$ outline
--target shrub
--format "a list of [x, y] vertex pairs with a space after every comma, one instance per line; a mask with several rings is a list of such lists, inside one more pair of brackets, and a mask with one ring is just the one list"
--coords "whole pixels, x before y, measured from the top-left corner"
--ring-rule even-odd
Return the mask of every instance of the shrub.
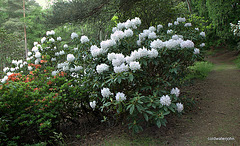
[[194, 79], [203, 79], [207, 77], [209, 72], [213, 69], [213, 64], [208, 62], [200, 61], [199, 62], [195, 62], [194, 65], [189, 67], [190, 71], [190, 72], [186, 78], [187, 80]]
[[[9, 75], [2, 78], [1, 101], [1, 115], [4, 119], [14, 121], [12, 124], [6, 121], [5, 125], [9, 128], [4, 130], [8, 138], [12, 139], [17, 133], [10, 134], [14, 128], [21, 131], [20, 136], [24, 134], [34, 132], [44, 140], [50, 137], [56, 131], [60, 124], [68, 120], [75, 123], [80, 123], [76, 120], [80, 117], [88, 119], [90, 121], [96, 119], [100, 121], [127, 119], [129, 127], [138, 132], [142, 130], [141, 123], [146, 123], [155, 124], [159, 127], [167, 122], [165, 117], [171, 113], [177, 113], [181, 114], [183, 110], [183, 104], [181, 104], [180, 91], [177, 87], [180, 86], [179, 79], [184, 77], [188, 72], [188, 67], [201, 58], [200, 50], [194, 47], [204, 48], [205, 32], [201, 32], [198, 28], [192, 27], [192, 23], [187, 23], [185, 18], [179, 18], [174, 23], [170, 23], [166, 26], [159, 25], [155, 27], [153, 26], [141, 32], [136, 28], [142, 23], [139, 17], [119, 24], [113, 28], [113, 32], [108, 40], [103, 41], [99, 44], [90, 40], [85, 36], [80, 37], [75, 33], [71, 34], [72, 41], [68, 43], [64, 43], [61, 38], [56, 36], [54, 31], [48, 31], [45, 37], [41, 39], [41, 43], [34, 43], [34, 46], [29, 54], [28, 63], [20, 61], [13, 61], [13, 67], [3, 69]], [[10, 72], [18, 72], [17, 77]], [[18, 93], [12, 97], [13, 93]]]

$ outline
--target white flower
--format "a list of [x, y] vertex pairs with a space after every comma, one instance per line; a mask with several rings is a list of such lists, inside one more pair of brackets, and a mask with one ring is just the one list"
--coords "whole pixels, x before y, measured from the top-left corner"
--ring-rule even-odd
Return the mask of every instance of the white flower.
[[175, 48], [179, 46], [178, 45], [182, 42], [182, 39], [175, 40], [171, 39], [165, 42], [164, 43], [165, 46], [169, 49]]
[[168, 27], [171, 27], [172, 25], [172, 23], [168, 23]]
[[156, 29], [154, 26], [150, 26], [149, 29], [149, 30], [153, 32], [157, 30]]
[[64, 55], [65, 54], [64, 50], [63, 50], [59, 52], [59, 55]]
[[48, 40], [51, 42], [54, 43], [56, 41], [52, 38]]
[[137, 43], [138, 46], [141, 46], [141, 42], [142, 44], [141, 40], [138, 40]]
[[38, 52], [38, 47], [34, 46], [32, 49], [33, 52]]
[[118, 30], [123, 30], [121, 29], [125, 28], [125, 23], [118, 23], [117, 26]]
[[83, 69], [83, 67], [81, 66], [75, 66], [75, 70], [76, 72]]
[[109, 88], [105, 88], [101, 89], [101, 95], [106, 98], [107, 98], [111, 95], [113, 95], [113, 93], [111, 93]]
[[96, 101], [91, 102], [89, 103], [91, 108], [94, 109], [95, 109], [96, 105]]
[[34, 67], [28, 66], [28, 70], [31, 71], [33, 68]]
[[154, 49], [160, 49], [164, 47], [164, 45], [162, 41], [158, 39], [156, 41], [155, 39], [152, 43], [151, 41], [150, 47]]
[[46, 34], [47, 36], [51, 35], [55, 35], [55, 33], [52, 29], [51, 31], [47, 31]]
[[63, 39], [61, 37], [57, 37], [57, 41], [61, 41]]
[[126, 56], [125, 59], [125, 60], [129, 65], [130, 63], [131, 62], [135, 60], [136, 59], [131, 56], [130, 58], [130, 56]]
[[52, 63], [54, 61], [56, 61], [56, 58], [51, 58]]
[[150, 32], [148, 35], [148, 39], [153, 39], [157, 38], [157, 36], [155, 32]]
[[132, 61], [134, 62], [130, 62], [130, 69], [133, 70], [137, 70], [141, 68], [140, 64], [138, 63], [140, 62]]
[[35, 63], [36, 65], [40, 63], [40, 62], [39, 58], [35, 60]]
[[42, 45], [46, 40], [46, 37], [43, 37], [41, 40]]
[[115, 55], [117, 54], [113, 53], [108, 53], [108, 60], [111, 61], [114, 59], [116, 59]]
[[39, 42], [34, 42], [34, 46], [36, 46], [38, 43]]
[[90, 51], [93, 57], [96, 57], [102, 53], [102, 50], [95, 45], [93, 45], [92, 47], [91, 45]]
[[55, 76], [60, 72], [56, 71], [52, 71], [51, 75], [52, 73], [52, 76]]
[[204, 47], [205, 45], [205, 43], [203, 43], [199, 45], [201, 46], [199, 47]]
[[205, 32], [202, 32], [201, 31], [200, 36], [205, 37], [206, 36]]
[[129, 70], [129, 66], [124, 64], [125, 63], [121, 64], [120, 66], [114, 66], [114, 72], [117, 73], [125, 72]]
[[175, 94], [177, 96], [175, 97], [179, 97], [180, 93], [180, 90], [176, 87], [174, 88], [172, 88], [171, 93], [171, 94]]
[[55, 52], [55, 56], [59, 56], [61, 54], [59, 52]]
[[114, 66], [118, 66], [125, 62], [125, 59], [123, 54], [115, 54], [115, 59], [112, 60], [112, 65]]
[[113, 33], [119, 29], [117, 27], [113, 27], [112, 30]]
[[200, 52], [200, 50], [196, 48], [194, 50], [194, 54], [199, 54]]
[[138, 52], [139, 56], [142, 57], [148, 56], [148, 52], [149, 53], [147, 49], [144, 47], [143, 48], [139, 48], [137, 52]]
[[28, 52], [28, 56], [31, 56], [32, 54], [32, 52]]
[[75, 58], [73, 54], [68, 54], [67, 56], [67, 60], [68, 62], [72, 62], [76, 59]]
[[136, 60], [141, 58], [141, 54], [137, 51], [135, 50], [132, 52], [131, 53], [130, 58], [131, 56], [132, 60]]
[[148, 57], [151, 58], [156, 58], [158, 55], [158, 51], [155, 49], [151, 49], [153, 50], [148, 50]]
[[41, 58], [41, 53], [40, 52], [36, 52], [35, 57], [37, 58]]
[[180, 18], [182, 17], [176, 19], [178, 20], [176, 21], [181, 22], [185, 22], [187, 20], [184, 18]]
[[179, 23], [180, 22], [176, 21], [175, 20], [174, 25], [178, 25]]
[[10, 68], [10, 71], [13, 72], [15, 71], [15, 68]]
[[161, 28], [162, 30], [163, 26], [159, 24], [158, 26], [157, 24], [157, 32], [159, 32]]
[[9, 69], [9, 67], [5, 67], [3, 70], [3, 72], [5, 72], [6, 73]]
[[178, 112], [182, 112], [184, 108], [182, 103], [176, 103], [177, 109]]
[[169, 34], [173, 33], [173, 30], [171, 29], [169, 30], [167, 30], [167, 34]]
[[4, 77], [5, 78], [1, 79], [1, 83], [4, 83], [2, 84], [6, 83], [6, 82], [8, 78], [8, 76], [4, 76]]
[[179, 36], [177, 35], [173, 35], [172, 38], [174, 40], [178, 40], [179, 38]]
[[160, 98], [160, 103], [163, 105], [169, 106], [171, 104], [171, 100], [169, 96], [167, 95], [165, 95]]
[[199, 31], [199, 28], [195, 28], [196, 31]]
[[124, 33], [126, 37], [130, 37], [133, 36], [133, 31], [130, 29], [128, 29], [124, 31]]
[[186, 40], [186, 41], [181, 42], [180, 47], [183, 48], [193, 48], [194, 47], [194, 43], [190, 40]]
[[71, 34], [71, 39], [78, 38], [78, 34], [74, 32]]
[[99, 65], [98, 64], [96, 68], [97, 72], [98, 73], [100, 73], [98, 74], [105, 72], [103, 71], [108, 71], [109, 70], [109, 66], [108, 65], [103, 63], [104, 64]]
[[89, 41], [89, 40], [87, 36], [81, 36], [81, 40], [80, 38], [81, 43], [85, 43]]
[[67, 65], [65, 67], [64, 65], [62, 69], [64, 70], [62, 71], [68, 71], [69, 70], [69, 66]]
[[185, 25], [183, 26], [187, 27], [191, 27], [193, 25], [190, 23], [185, 23]]
[[115, 31], [112, 35], [111, 33], [111, 39], [117, 41], [118, 41], [124, 38], [125, 37], [125, 33], [123, 31], [119, 30]]
[[66, 44], [64, 44], [63, 48], [68, 48], [68, 45]]
[[72, 49], [75, 51], [76, 51], [79, 49], [77, 48]]
[[114, 40], [105, 40], [107, 41], [102, 41], [100, 44], [101, 48], [105, 50], [109, 49], [108, 48], [113, 46], [116, 45], [116, 41]]
[[126, 100], [126, 97], [124, 93], [118, 92], [115, 97], [117, 101], [122, 101]]

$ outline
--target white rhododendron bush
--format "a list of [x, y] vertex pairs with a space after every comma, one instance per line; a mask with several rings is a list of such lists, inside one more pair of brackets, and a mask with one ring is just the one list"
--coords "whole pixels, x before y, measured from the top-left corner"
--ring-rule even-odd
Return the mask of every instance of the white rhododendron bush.
[[[59, 100], [59, 104], [64, 104], [61, 108], [61, 118], [69, 119], [76, 122], [79, 117], [91, 119], [94, 117], [100, 121], [119, 120], [124, 119], [135, 132], [142, 130], [141, 124], [148, 122], [148, 123], [155, 124], [159, 127], [167, 122], [165, 117], [171, 113], [181, 114], [184, 109], [180, 88], [183, 79], [188, 72], [188, 67], [192, 65], [197, 60], [202, 59], [201, 50], [204, 46], [205, 33], [200, 28], [194, 27], [184, 18], [178, 18], [174, 23], [169, 23], [165, 26], [162, 25], [152, 26], [142, 31], [138, 29], [141, 24], [140, 18], [136, 18], [120, 23], [112, 29], [112, 32], [108, 39], [98, 43], [93, 41], [86, 36], [81, 36], [73, 32], [70, 37], [73, 41], [66, 43], [59, 36], [55, 35], [55, 31], [48, 31], [41, 41], [34, 43], [34, 46], [28, 54], [27, 62], [21, 61], [13, 61], [13, 66], [3, 70], [7, 74], [1, 81], [4, 87], [9, 81], [9, 77], [14, 73], [19, 73], [26, 76], [30, 74], [38, 75], [43, 74], [40, 82], [47, 86], [50, 95], [53, 91], [64, 100]], [[41, 88], [40, 84], [37, 88]]]

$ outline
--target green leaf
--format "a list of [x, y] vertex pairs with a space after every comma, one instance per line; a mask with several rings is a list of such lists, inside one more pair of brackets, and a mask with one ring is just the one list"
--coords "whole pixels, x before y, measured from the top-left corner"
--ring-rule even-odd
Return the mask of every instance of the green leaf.
[[148, 115], [145, 113], [143, 113], [143, 115], [146, 121], [148, 121]]
[[130, 114], [134, 114], [133, 113], [135, 109], [135, 105], [131, 105], [133, 106], [130, 108]]
[[161, 122], [159, 118], [156, 123], [156, 124], [158, 127], [159, 129], [161, 126]]
[[132, 82], [134, 78], [134, 77], [131, 73], [129, 76], [130, 81]]

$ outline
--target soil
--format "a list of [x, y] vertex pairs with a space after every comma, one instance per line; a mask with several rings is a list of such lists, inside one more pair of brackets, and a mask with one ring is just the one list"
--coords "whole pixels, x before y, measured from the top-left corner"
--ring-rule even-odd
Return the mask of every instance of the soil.
[[[213, 70], [206, 79], [197, 81], [191, 86], [181, 89], [181, 93], [190, 95], [196, 99], [197, 103], [191, 110], [187, 110], [181, 117], [174, 116], [169, 118], [167, 127], [161, 127], [160, 129], [155, 126], [147, 128], [143, 132], [136, 135], [131, 135], [131, 133], [126, 126], [121, 125], [110, 127], [106, 127], [102, 126], [93, 128], [90, 134], [86, 134], [84, 138], [77, 140], [76, 139], [71, 142], [66, 142], [70, 145], [168, 145], [186, 146], [190, 145], [203, 146], [216, 145], [221, 146], [228, 146], [226, 145], [235, 146], [240, 145], [240, 70], [236, 68], [232, 62], [237, 53], [233, 52], [224, 51], [213, 56], [209, 56], [206, 60], [213, 63], [215, 66]], [[125, 144], [123, 139], [127, 139]], [[222, 138], [221, 140], [217, 140], [217, 138]], [[120, 141], [115, 139], [122, 139]]]

